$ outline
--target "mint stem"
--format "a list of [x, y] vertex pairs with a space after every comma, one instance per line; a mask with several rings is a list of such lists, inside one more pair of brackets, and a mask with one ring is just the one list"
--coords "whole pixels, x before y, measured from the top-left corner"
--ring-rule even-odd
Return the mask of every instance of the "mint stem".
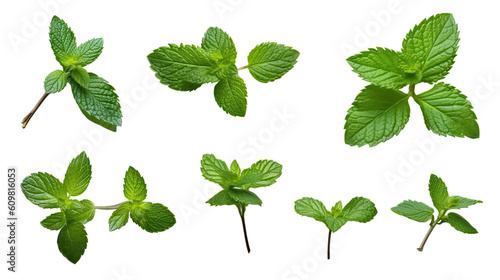
[[34, 114], [41, 105], [46, 98], [49, 94], [48, 93], [44, 93], [44, 94], [37, 103], [31, 111], [23, 118], [22, 123], [23, 124], [22, 126], [23, 130], [27, 125]]
[[238, 71], [248, 68], [248, 65], [244, 65], [246, 66], [241, 66], [243, 67], [238, 68]]
[[251, 250], [250, 249], [247, 233], [245, 220], [244, 216], [245, 210], [245, 206], [243, 205], [239, 206], [238, 204], [237, 206], [240, 216], [242, 223], [244, 234], [244, 235], [247, 251], [249, 254]]
[[427, 241], [427, 240], [434, 229], [439, 223], [442, 219], [443, 216], [445, 215], [446, 211], [441, 211], [435, 221], [432, 222], [429, 229], [426, 234], [419, 248], [416, 249], [421, 252], [422, 252]]
[[409, 87], [409, 92], [408, 94], [413, 97], [415, 96], [415, 84], [410, 84]]
[[330, 259], [330, 252], [331, 236], [332, 232], [333, 231], [329, 230], [328, 238], [327, 253], [327, 259]]
[[106, 206], [97, 206], [93, 207], [96, 209], [103, 210], [114, 210], [118, 208], [123, 204], [129, 201], [125, 201], [114, 205]]

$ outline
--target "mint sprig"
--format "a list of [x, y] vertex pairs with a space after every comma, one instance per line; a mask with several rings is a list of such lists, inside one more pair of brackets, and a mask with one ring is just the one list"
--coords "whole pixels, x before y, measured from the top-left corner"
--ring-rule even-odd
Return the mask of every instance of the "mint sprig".
[[329, 212], [322, 202], [316, 199], [309, 197], [305, 197], [295, 201], [295, 211], [300, 215], [312, 218], [325, 224], [329, 231], [328, 236], [327, 255], [327, 259], [330, 259], [330, 252], [331, 234], [337, 231], [349, 221], [364, 223], [371, 221], [377, 213], [377, 210], [373, 202], [366, 198], [360, 197], [356, 197], [352, 199], [342, 208], [342, 201], [338, 201]]
[[60, 252], [71, 262], [76, 264], [84, 253], [87, 247], [87, 234], [84, 224], [93, 220], [96, 210], [114, 210], [109, 220], [109, 230], [114, 231], [124, 226], [128, 221], [129, 216], [143, 229], [149, 232], [159, 232], [164, 231], [173, 226], [176, 221], [172, 212], [162, 204], [157, 203], [145, 202], [147, 191], [144, 180], [137, 170], [132, 167], [125, 173], [124, 192], [127, 201], [112, 206], [96, 206], [92, 201], [85, 199], [81, 200], [71, 199], [84, 193], [90, 183], [92, 171], [90, 161], [84, 151], [70, 162], [63, 183], [53, 176], [47, 173], [37, 172], [25, 177], [20, 187], [28, 200], [41, 208], [52, 209], [58, 208], [59, 212], [53, 213], [41, 221], [41, 225], [50, 230], [60, 230], [57, 241]]
[[202, 156], [201, 165], [201, 170], [203, 177], [209, 181], [219, 184], [223, 189], [206, 202], [212, 206], [233, 205], [237, 207], [239, 213], [243, 228], [247, 252], [250, 253], [250, 248], [246, 229], [245, 216], [245, 212], [248, 205], [262, 205], [262, 201], [256, 194], [248, 189], [253, 188], [266, 187], [275, 183], [282, 173], [282, 166], [277, 162], [270, 160], [260, 160], [247, 169], [241, 170], [236, 160], [232, 162], [229, 169], [225, 162], [217, 158], [211, 154], [206, 154]]
[[[427, 129], [439, 135], [445, 136], [479, 138], [479, 127], [476, 121], [476, 116], [472, 110], [472, 106], [465, 95], [451, 85], [438, 81], [444, 79], [451, 69], [458, 48], [459, 36], [458, 29], [452, 14], [438, 14], [422, 21], [411, 30], [405, 37], [401, 51], [396, 51], [380, 47], [372, 48], [350, 57], [346, 60], [356, 73], [364, 80], [371, 83], [360, 92], [347, 113], [345, 127], [345, 143], [352, 146], [375, 146], [399, 134], [409, 120], [410, 112], [409, 99], [413, 98], [421, 108]], [[417, 95], [414, 87], [420, 83], [434, 84], [433, 88]], [[406, 86], [410, 87], [407, 93], [403, 93], [400, 89]]]
[[37, 110], [43, 102], [49, 95], [62, 91], [69, 82], [73, 93], [73, 96], [81, 111], [88, 119], [97, 124], [112, 131], [116, 131], [117, 126], [121, 126], [122, 122], [122, 115], [119, 100], [114, 88], [104, 79], [93, 73], [87, 72], [84, 67], [95, 61], [99, 56], [103, 49], [103, 38], [98, 38], [92, 39], [82, 44], [77, 45], [75, 35], [64, 21], [56, 16], [51, 20], [49, 36], [51, 47], [56, 59], [64, 70], [56, 70], [48, 74], [44, 83], [45, 93], [29, 114], [22, 120], [23, 128], [25, 128]]
[[478, 203], [483, 203], [479, 200], [470, 199], [459, 196], [451, 196], [448, 194], [448, 190], [442, 179], [431, 173], [429, 184], [429, 191], [433, 204], [437, 211], [437, 217], [434, 216], [434, 209], [424, 203], [411, 200], [407, 200], [390, 209], [395, 213], [403, 216], [418, 222], [426, 222], [430, 220], [430, 227], [421, 244], [417, 250], [422, 251], [430, 235], [436, 226], [444, 223], [448, 223], [457, 230], [464, 233], [473, 234], [477, 233], [477, 230], [466, 220], [461, 216], [453, 212], [448, 212], [449, 210], [454, 209], [466, 208]]
[[227, 113], [233, 116], [245, 117], [247, 105], [247, 88], [243, 79], [238, 75], [239, 71], [248, 68], [252, 76], [258, 81], [264, 83], [275, 81], [291, 70], [297, 61], [299, 52], [290, 47], [272, 42], [259, 44], [248, 54], [248, 65], [238, 68], [236, 66], [236, 59], [237, 53], [235, 45], [232, 39], [227, 33], [216, 27], [210, 27], [206, 32], [202, 40], [201, 46], [179, 44], [181, 45], [172, 44], [156, 49], [147, 57], [151, 65], [152, 70], [156, 72], [156, 77], [164, 84], [175, 90], [182, 91], [193, 91], [207, 83], [216, 83], [214, 90], [214, 96], [217, 104]]

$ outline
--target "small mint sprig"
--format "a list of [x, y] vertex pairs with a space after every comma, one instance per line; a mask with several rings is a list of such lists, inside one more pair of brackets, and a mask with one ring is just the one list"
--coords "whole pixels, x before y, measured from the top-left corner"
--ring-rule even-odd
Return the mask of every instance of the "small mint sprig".
[[99, 38], [91, 39], [84, 43], [77, 46], [75, 37], [72, 31], [64, 21], [56, 16], [54, 16], [51, 22], [49, 35], [51, 47], [56, 59], [61, 65], [64, 70], [56, 70], [47, 75], [44, 82], [45, 93], [26, 117], [22, 120], [23, 128], [25, 128], [37, 110], [49, 95], [62, 91], [69, 82], [73, 93], [73, 96], [81, 111], [89, 120], [103, 127], [112, 131], [116, 131], [117, 126], [121, 126], [122, 122], [122, 115], [119, 100], [114, 88], [104, 79], [93, 73], [87, 72], [84, 67], [95, 61], [99, 56], [103, 49], [103, 39]]
[[356, 197], [352, 199], [342, 208], [342, 201], [338, 201], [329, 212], [322, 202], [316, 199], [308, 197], [304, 197], [295, 201], [295, 211], [300, 215], [312, 218], [325, 224], [329, 231], [328, 236], [327, 255], [327, 259], [330, 259], [330, 252], [331, 234], [337, 231], [345, 224], [349, 221], [353, 221], [362, 223], [366, 223], [372, 220], [378, 212], [373, 202], [366, 198], [360, 197]]
[[247, 106], [247, 89], [244, 81], [238, 74], [239, 70], [247, 69], [256, 80], [263, 83], [271, 82], [280, 78], [293, 68], [300, 53], [288, 46], [272, 42], [263, 43], [256, 46], [248, 55], [248, 65], [239, 68], [235, 65], [237, 53], [235, 44], [229, 35], [217, 27], [210, 27], [205, 33], [200, 46], [179, 44], [181, 45], [171, 44], [157, 49], [147, 56], [152, 68], [160, 82], [175, 90], [182, 91], [193, 91], [207, 83], [216, 83], [214, 90], [214, 96], [217, 104], [227, 113], [233, 116], [245, 117]]
[[[409, 32], [403, 42], [402, 51], [396, 51], [380, 47], [372, 48], [350, 57], [346, 60], [354, 70], [362, 79], [371, 83], [358, 94], [347, 114], [345, 125], [345, 143], [352, 146], [375, 146], [399, 134], [408, 122], [410, 114], [409, 99], [413, 98], [421, 108], [427, 129], [439, 135], [445, 136], [479, 138], [479, 127], [476, 121], [476, 116], [472, 109], [472, 105], [460, 91], [451, 85], [442, 82], [436, 83], [447, 75], [452, 67], [458, 46], [459, 38], [458, 29], [452, 14], [438, 14], [422, 21]], [[431, 89], [420, 94], [416, 94], [415, 86], [420, 83], [435, 84]], [[404, 93], [400, 89], [408, 85], [410, 92]]]
[[482, 201], [467, 198], [459, 196], [449, 196], [447, 187], [446, 186], [442, 179], [431, 173], [429, 184], [429, 190], [432, 201], [438, 213], [437, 217], [434, 216], [434, 209], [424, 203], [407, 199], [391, 209], [392, 211], [409, 219], [419, 222], [426, 222], [430, 220], [430, 227], [423, 240], [420, 246], [417, 250], [422, 251], [430, 235], [436, 226], [445, 223], [447, 223], [457, 230], [469, 234], [475, 234], [479, 232], [466, 220], [460, 215], [454, 212], [446, 213], [452, 209], [459, 209], [468, 207], [478, 203], [482, 203]]
[[88, 239], [84, 225], [94, 218], [95, 210], [115, 210], [109, 220], [109, 230], [113, 231], [122, 227], [127, 223], [130, 215], [132, 221], [148, 232], [159, 232], [164, 231], [173, 226], [176, 221], [172, 212], [165, 206], [159, 203], [144, 202], [147, 192], [145, 181], [136, 169], [132, 167], [126, 172], [124, 181], [124, 194], [128, 201], [109, 206], [95, 206], [92, 201], [85, 199], [81, 200], [71, 199], [82, 194], [87, 188], [91, 179], [91, 168], [90, 161], [85, 152], [83, 152], [72, 160], [68, 167], [63, 183], [49, 173], [33, 173], [25, 178], [21, 184], [21, 189], [28, 200], [39, 207], [48, 209], [57, 208], [61, 210], [50, 215], [41, 222], [42, 226], [50, 230], [60, 230], [57, 241], [60, 252], [71, 262], [76, 264], [84, 253], [87, 247]]
[[239, 165], [234, 159], [229, 168], [225, 162], [218, 159], [212, 154], [206, 154], [202, 156], [201, 165], [201, 170], [203, 177], [209, 181], [219, 184], [223, 189], [206, 202], [212, 206], [233, 205], [237, 207], [243, 227], [245, 242], [248, 254], [251, 252], [246, 229], [245, 216], [245, 212], [248, 205], [257, 205], [261, 206], [262, 201], [256, 194], [248, 189], [253, 188], [266, 187], [275, 183], [282, 173], [282, 166], [277, 162], [270, 160], [260, 160], [242, 171]]

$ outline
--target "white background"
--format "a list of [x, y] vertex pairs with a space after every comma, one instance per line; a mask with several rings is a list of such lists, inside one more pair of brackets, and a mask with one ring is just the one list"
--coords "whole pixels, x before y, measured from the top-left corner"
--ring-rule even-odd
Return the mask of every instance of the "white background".
[[[498, 8], [495, 1], [268, 1], [219, 0], [197, 1], [39, 1], [3, 1], [0, 5], [1, 37], [0, 68], [2, 80], [1, 109], [1, 175], [10, 164], [18, 167], [20, 180], [34, 171], [50, 172], [62, 180], [69, 160], [85, 149], [91, 160], [93, 172], [90, 186], [80, 199], [88, 198], [98, 205], [109, 205], [123, 201], [123, 177], [129, 165], [139, 170], [148, 184], [148, 201], [166, 204], [176, 214], [177, 224], [166, 232], [150, 235], [131, 222], [116, 232], [109, 233], [107, 222], [111, 212], [97, 211], [95, 219], [86, 225], [89, 239], [88, 248], [78, 264], [73, 265], [59, 253], [56, 242], [57, 233], [43, 228], [38, 222], [54, 211], [41, 209], [27, 201], [19, 188], [18, 273], [7, 273], [5, 262], [0, 266], [2, 279], [101, 279], [112, 280], [147, 279], [326, 279], [346, 277], [350, 279], [435, 279], [447, 280], [498, 279], [499, 226], [497, 220], [499, 136], [499, 106], [500, 76], [498, 72]], [[358, 51], [377, 46], [399, 49], [406, 32], [425, 18], [441, 12], [452, 12], [459, 26], [461, 40], [455, 65], [444, 81], [457, 87], [472, 100], [482, 135], [476, 140], [435, 136], [425, 128], [419, 108], [413, 102], [411, 119], [400, 135], [374, 148], [347, 146], [343, 140], [345, 114], [357, 94], [367, 84], [354, 74], [345, 59]], [[256, 82], [246, 70], [241, 73], [246, 82], [249, 96], [246, 118], [228, 116], [214, 103], [212, 83], [192, 92], [176, 92], [160, 84], [154, 77], [146, 57], [155, 48], [171, 43], [199, 44], [206, 28], [217, 25], [231, 35], [239, 53], [236, 64], [243, 66], [250, 50], [260, 42], [273, 41], [292, 46], [301, 52], [297, 65], [280, 80], [267, 84]], [[42, 95], [45, 75], [60, 67], [53, 56], [48, 39], [49, 20], [55, 13], [71, 26], [80, 44], [93, 37], [104, 37], [104, 50], [99, 59], [87, 68], [108, 80], [120, 97], [124, 115], [122, 127], [115, 133], [104, 130], [84, 117], [73, 100], [69, 86], [62, 92], [49, 96], [24, 131], [20, 122]], [[272, 159], [284, 165], [283, 174], [275, 185], [255, 191], [263, 200], [262, 207], [250, 206], [247, 211], [247, 223], [252, 252], [247, 255], [237, 210], [233, 207], [210, 207], [204, 203], [219, 187], [204, 180], [199, 170], [201, 155], [209, 152], [228, 162], [236, 158], [244, 169], [259, 159]], [[478, 235], [465, 235], [446, 225], [439, 226], [431, 236], [422, 254], [416, 250], [428, 228], [427, 224], [414, 222], [390, 212], [390, 208], [409, 198], [432, 204], [426, 186], [432, 172], [442, 177], [452, 194], [484, 200], [483, 204], [458, 211], [478, 229]], [[327, 227], [311, 219], [297, 215], [293, 208], [294, 201], [304, 196], [319, 198], [329, 207], [339, 200], [347, 203], [352, 197], [362, 195], [374, 201], [380, 213], [368, 224], [350, 223], [333, 235], [332, 260], [326, 261]], [[5, 260], [7, 228], [0, 226], [0, 252]], [[5, 190], [0, 192], [1, 217], [7, 216]], [[416, 91], [421, 92], [430, 86], [418, 85]]]

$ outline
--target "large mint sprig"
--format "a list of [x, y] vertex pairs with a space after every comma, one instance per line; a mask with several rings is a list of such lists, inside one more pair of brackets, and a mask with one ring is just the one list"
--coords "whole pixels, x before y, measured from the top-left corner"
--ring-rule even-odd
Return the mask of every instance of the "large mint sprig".
[[300, 215], [312, 218], [325, 224], [329, 231], [328, 236], [327, 255], [327, 259], [330, 259], [330, 252], [331, 234], [337, 231], [345, 224], [349, 221], [353, 221], [362, 223], [366, 223], [372, 220], [378, 212], [373, 202], [366, 198], [360, 197], [356, 197], [352, 199], [342, 208], [342, 201], [338, 201], [329, 212], [322, 202], [316, 199], [308, 197], [305, 197], [295, 201], [295, 211]]
[[144, 180], [137, 170], [132, 167], [125, 173], [124, 192], [127, 201], [112, 206], [95, 206], [93, 202], [87, 199], [79, 200], [70, 198], [81, 195], [88, 188], [91, 178], [91, 165], [86, 153], [82, 152], [79, 156], [73, 159], [69, 165], [63, 183], [49, 173], [34, 173], [24, 178], [21, 187], [26, 199], [42, 208], [58, 208], [60, 211], [50, 215], [41, 222], [42, 226], [50, 230], [60, 230], [57, 241], [60, 252], [71, 262], [76, 264], [84, 253], [87, 247], [87, 234], [84, 224], [90, 222], [94, 217], [96, 209], [103, 210], [115, 210], [109, 220], [109, 230], [113, 231], [122, 227], [127, 223], [130, 215], [132, 221], [148, 232], [159, 232], [164, 231], [173, 226], [176, 221], [171, 211], [164, 205], [157, 203], [145, 202], [147, 191]]
[[81, 111], [89, 120], [112, 131], [116, 131], [117, 126], [121, 126], [122, 122], [122, 115], [119, 100], [114, 88], [104, 79], [93, 73], [87, 72], [83, 67], [88, 65], [96, 60], [102, 52], [103, 46], [103, 39], [99, 38], [91, 39], [84, 43], [77, 46], [75, 37], [72, 31], [64, 21], [56, 16], [54, 16], [51, 22], [49, 35], [51, 47], [57, 61], [59, 62], [63, 69], [51, 72], [45, 79], [44, 85], [45, 93], [29, 114], [22, 120], [23, 128], [25, 128], [32, 117], [43, 102], [49, 95], [62, 91], [69, 82], [73, 93], [73, 96]]
[[201, 165], [201, 170], [203, 177], [209, 181], [219, 184], [223, 189], [206, 202], [212, 206], [233, 205], [237, 207], [243, 227], [245, 241], [248, 253], [250, 253], [250, 248], [246, 229], [245, 216], [245, 212], [248, 205], [261, 205], [262, 201], [256, 194], [248, 189], [253, 188], [266, 187], [275, 183], [277, 179], [281, 176], [282, 170], [282, 166], [278, 163], [271, 160], [261, 160], [255, 163], [249, 168], [241, 170], [236, 160], [232, 162], [229, 168], [225, 162], [218, 159], [212, 154], [206, 154], [202, 156]]
[[482, 203], [482, 201], [467, 198], [459, 196], [451, 196], [448, 194], [448, 190], [442, 179], [431, 173], [429, 184], [429, 191], [434, 206], [438, 213], [436, 218], [434, 215], [434, 209], [424, 203], [407, 199], [391, 209], [392, 211], [409, 219], [419, 222], [426, 222], [430, 220], [430, 227], [421, 244], [418, 250], [422, 251], [430, 235], [436, 226], [443, 223], [448, 223], [455, 229], [464, 233], [473, 234], [477, 233], [477, 230], [466, 220], [460, 215], [453, 212], [447, 213], [450, 210], [455, 209], [466, 208], [478, 203]]
[[156, 72], [156, 77], [164, 84], [175, 90], [182, 91], [192, 91], [207, 83], [216, 83], [214, 90], [214, 96], [217, 104], [227, 113], [233, 116], [245, 117], [247, 105], [247, 89], [243, 79], [238, 74], [239, 70], [248, 69], [253, 77], [258, 81], [264, 83], [275, 81], [291, 70], [297, 61], [299, 52], [290, 47], [272, 42], [263, 43], [255, 47], [248, 56], [248, 65], [239, 68], [235, 67], [237, 53], [235, 45], [231, 37], [219, 28], [210, 27], [206, 32], [202, 40], [201, 46], [179, 44], [172, 44], [156, 49], [147, 57], [151, 65], [152, 70]]
[[[479, 138], [479, 127], [471, 105], [466, 96], [453, 86], [442, 82], [436, 83], [448, 74], [454, 62], [459, 40], [459, 33], [452, 14], [438, 14], [423, 21], [407, 34], [400, 52], [384, 48], [373, 48], [348, 58], [347, 61], [362, 79], [371, 83], [356, 98], [348, 112], [345, 125], [345, 143], [352, 146], [375, 146], [399, 134], [409, 120], [410, 110], [408, 99], [413, 98], [421, 108], [427, 128], [437, 134], [445, 136]], [[433, 88], [420, 94], [416, 94], [415, 86], [420, 83], [434, 84]], [[409, 90], [406, 94], [399, 89], [409, 85]]]

